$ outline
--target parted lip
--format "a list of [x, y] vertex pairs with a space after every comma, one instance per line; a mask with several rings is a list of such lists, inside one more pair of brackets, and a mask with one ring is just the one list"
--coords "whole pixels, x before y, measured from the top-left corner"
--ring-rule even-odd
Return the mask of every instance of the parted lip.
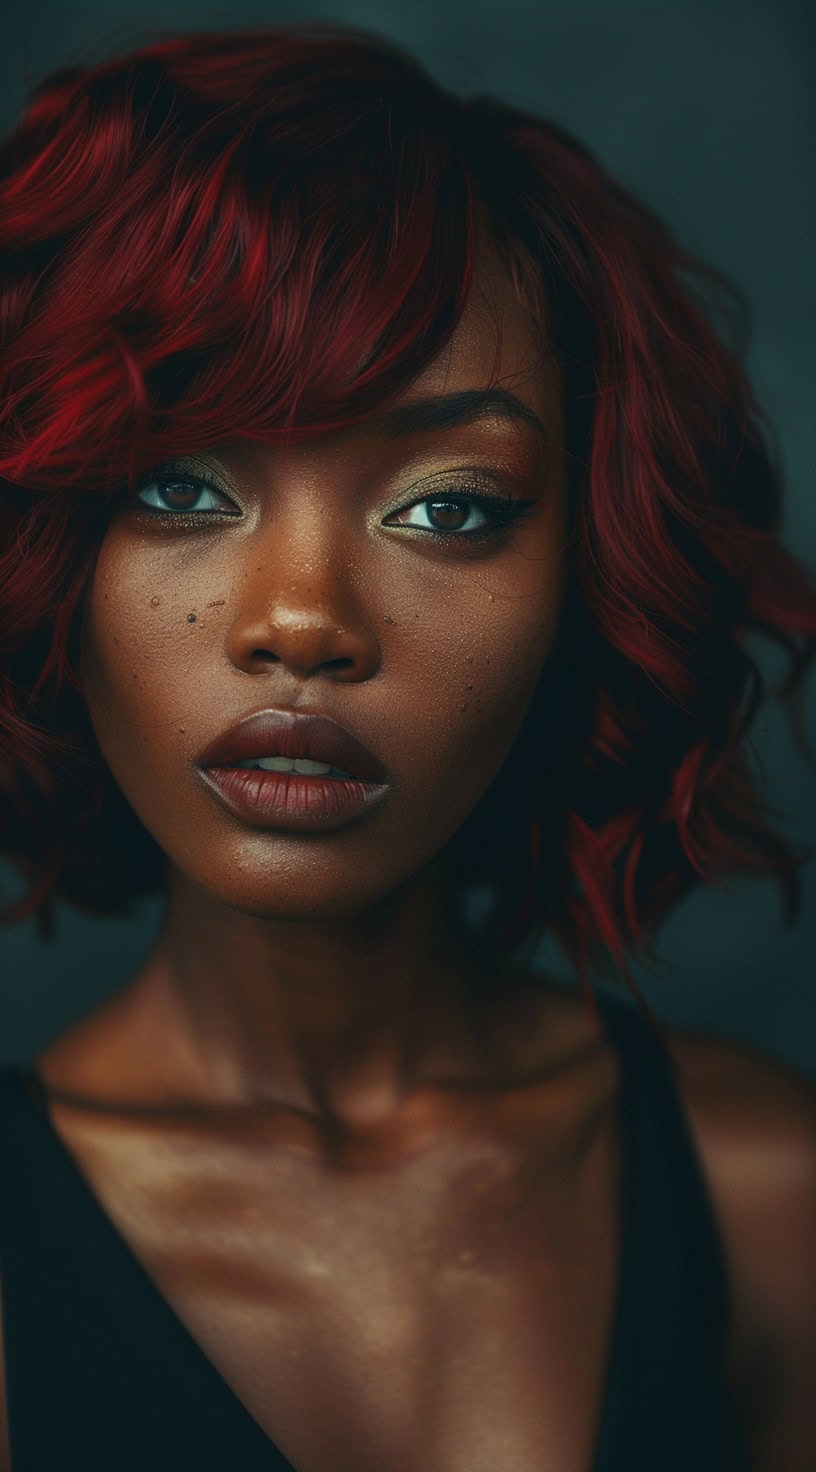
[[267, 709], [247, 715], [214, 740], [197, 759], [201, 767], [221, 766], [262, 757], [280, 756], [292, 759], [304, 758], [327, 763], [365, 781], [386, 782], [389, 777], [377, 757], [351, 732], [329, 717], [280, 709]]

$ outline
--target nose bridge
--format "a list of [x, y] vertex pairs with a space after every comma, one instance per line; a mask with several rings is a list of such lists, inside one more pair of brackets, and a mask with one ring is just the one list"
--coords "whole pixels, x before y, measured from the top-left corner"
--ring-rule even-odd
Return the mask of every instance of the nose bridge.
[[367, 673], [379, 662], [379, 648], [364, 590], [364, 580], [354, 552], [352, 532], [342, 516], [326, 508], [326, 500], [304, 496], [286, 501], [258, 528], [249, 545], [239, 586], [236, 615], [230, 634], [230, 654], [235, 663], [245, 666], [280, 661], [302, 675], [327, 664]]
[[337, 507], [330, 504], [327, 497], [317, 498], [305, 493], [282, 501], [266, 524], [259, 528], [250, 553], [247, 582], [253, 595], [276, 606], [285, 622], [300, 616], [307, 622], [344, 609], [353, 610], [358, 601], [359, 581], [355, 560], [352, 529]]

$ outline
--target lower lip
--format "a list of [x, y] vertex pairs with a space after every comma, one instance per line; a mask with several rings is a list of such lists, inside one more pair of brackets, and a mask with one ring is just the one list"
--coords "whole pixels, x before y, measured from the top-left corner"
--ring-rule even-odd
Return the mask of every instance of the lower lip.
[[284, 774], [257, 769], [230, 767], [199, 768], [205, 780], [232, 813], [252, 826], [288, 831], [323, 832], [342, 827], [357, 820], [377, 807], [388, 793], [389, 784], [294, 774]]

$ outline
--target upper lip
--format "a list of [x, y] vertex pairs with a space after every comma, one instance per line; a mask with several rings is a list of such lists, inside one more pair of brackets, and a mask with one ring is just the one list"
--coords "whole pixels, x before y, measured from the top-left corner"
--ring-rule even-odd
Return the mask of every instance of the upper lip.
[[244, 717], [210, 744], [197, 760], [200, 766], [207, 767], [272, 756], [283, 756], [291, 759], [304, 758], [327, 763], [359, 779], [380, 782], [387, 781], [387, 774], [376, 756], [355, 736], [339, 723], [328, 717], [279, 709], [266, 709]]

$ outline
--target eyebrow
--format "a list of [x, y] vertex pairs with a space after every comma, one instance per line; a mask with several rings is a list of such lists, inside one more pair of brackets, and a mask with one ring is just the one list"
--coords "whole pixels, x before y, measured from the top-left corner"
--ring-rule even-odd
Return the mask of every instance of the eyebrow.
[[468, 390], [446, 395], [424, 397], [372, 416], [372, 422], [387, 434], [396, 436], [429, 430], [442, 430], [471, 423], [485, 417], [500, 417], [511, 421], [532, 423], [544, 438], [548, 437], [545, 426], [537, 414], [511, 391], [495, 388], [478, 390]]

